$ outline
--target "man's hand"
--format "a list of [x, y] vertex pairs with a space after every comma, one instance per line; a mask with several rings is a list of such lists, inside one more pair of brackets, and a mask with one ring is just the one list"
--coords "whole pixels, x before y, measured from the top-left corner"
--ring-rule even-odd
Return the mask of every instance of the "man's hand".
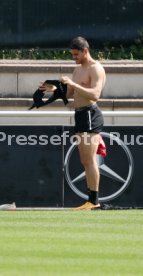
[[38, 86], [39, 90], [44, 91], [46, 90], [45, 83], [44, 82], [40, 82], [39, 87]]
[[63, 76], [60, 81], [63, 83], [73, 87], [75, 84], [69, 77], [65, 76]]
[[54, 92], [57, 88], [55, 85], [49, 84], [45, 82], [40, 82], [39, 89], [39, 90], [49, 92]]

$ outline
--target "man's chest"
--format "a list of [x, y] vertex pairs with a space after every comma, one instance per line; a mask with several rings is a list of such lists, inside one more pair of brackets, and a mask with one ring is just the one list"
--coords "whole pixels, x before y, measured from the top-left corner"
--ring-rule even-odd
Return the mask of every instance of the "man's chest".
[[73, 81], [79, 84], [79, 85], [86, 86], [84, 87], [89, 86], [90, 86], [90, 82], [91, 80], [90, 75], [88, 70], [78, 69], [75, 73], [73, 77]]

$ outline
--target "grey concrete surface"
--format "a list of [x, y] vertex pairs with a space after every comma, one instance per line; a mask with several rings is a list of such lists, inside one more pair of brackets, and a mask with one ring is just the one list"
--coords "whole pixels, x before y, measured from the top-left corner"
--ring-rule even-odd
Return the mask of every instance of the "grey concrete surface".
[[[64, 74], [71, 76], [74, 69], [76, 65], [73, 61], [57, 61], [43, 60], [38, 61], [28, 60], [0, 60], [0, 93], [1, 97], [20, 97], [30, 98], [32, 94], [37, 87], [40, 81], [44, 81], [46, 79], [58, 79]], [[101, 61], [105, 69], [107, 76], [107, 80], [106, 85], [102, 94], [102, 98], [120, 98], [143, 98], [143, 80], [142, 76], [143, 72], [143, 61]]]
[[[54, 60], [56, 61], [44, 60], [0, 60], [0, 110], [26, 110], [31, 106], [33, 93], [37, 88], [39, 82], [48, 79], [60, 79], [61, 76], [66, 74], [71, 77], [76, 64], [72, 61], [64, 61]], [[107, 80], [106, 85], [102, 93], [102, 96], [98, 103], [102, 111], [103, 110], [143, 110], [143, 61], [131, 61], [126, 60], [122, 61], [101, 61], [105, 69], [107, 76]], [[57, 124], [74, 125], [74, 118], [43, 118], [33, 119], [35, 118], [27, 118], [0, 118], [0, 125], [9, 124]], [[143, 118], [141, 117], [136, 118], [132, 117], [128, 118], [118, 117], [115, 118], [105, 117], [105, 125], [143, 125]], [[64, 107], [62, 101], [58, 101], [48, 106], [41, 109], [43, 110], [73, 110], [73, 101], [71, 100], [69, 105]]]

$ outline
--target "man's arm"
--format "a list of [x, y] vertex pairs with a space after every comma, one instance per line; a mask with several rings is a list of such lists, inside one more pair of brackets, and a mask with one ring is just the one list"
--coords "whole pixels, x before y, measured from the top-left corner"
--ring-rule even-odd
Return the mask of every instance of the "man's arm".
[[61, 81], [64, 83], [67, 83], [69, 87], [72, 87], [75, 92], [86, 98], [91, 100], [96, 101], [99, 99], [101, 92], [103, 88], [104, 81], [105, 75], [104, 69], [102, 67], [98, 66], [94, 66], [91, 70], [90, 76], [91, 80], [91, 88], [87, 88], [80, 85], [72, 81], [72, 80], [65, 76], [66, 77], [63, 77]]

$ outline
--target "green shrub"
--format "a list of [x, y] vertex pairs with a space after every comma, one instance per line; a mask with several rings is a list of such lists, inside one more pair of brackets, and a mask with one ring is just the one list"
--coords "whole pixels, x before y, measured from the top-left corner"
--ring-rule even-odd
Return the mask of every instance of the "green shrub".
[[[135, 60], [142, 60], [143, 58], [143, 32], [140, 32], [139, 36], [140, 37], [135, 40], [133, 44], [129, 45], [120, 45], [116, 46], [110, 45], [107, 42], [102, 49], [92, 49], [91, 52], [93, 58], [101, 60], [118, 60], [122, 59]], [[0, 49], [0, 59], [16, 59], [21, 60], [25, 59], [40, 60], [48, 60], [46, 59], [53, 60], [67, 60], [71, 59], [71, 55], [69, 51], [70, 50], [64, 49], [66, 50], [60, 49], [44, 49], [36, 47], [35, 48], [27, 49]]]

